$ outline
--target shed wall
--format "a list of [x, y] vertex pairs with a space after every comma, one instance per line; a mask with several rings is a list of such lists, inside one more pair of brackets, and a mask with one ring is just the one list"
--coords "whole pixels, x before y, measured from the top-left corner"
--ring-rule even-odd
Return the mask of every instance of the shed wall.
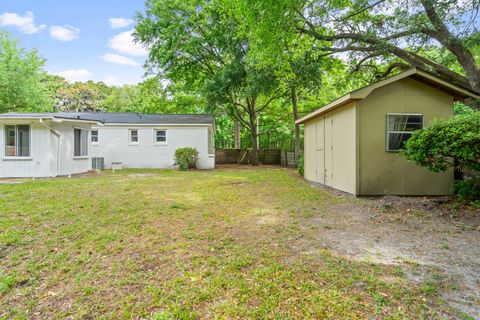
[[305, 179], [323, 184], [347, 192], [356, 194], [356, 107], [355, 103], [351, 103], [338, 109], [332, 111], [305, 123]]
[[419, 113], [424, 115], [424, 125], [428, 126], [434, 118], [449, 118], [453, 113], [453, 96], [409, 78], [406, 78], [390, 84], [376, 90], [365, 99], [358, 102], [359, 130], [359, 176], [359, 195], [447, 195], [452, 193], [453, 179], [453, 172], [449, 171], [445, 173], [433, 173], [406, 160], [396, 152], [386, 152], [386, 118], [388, 113]]

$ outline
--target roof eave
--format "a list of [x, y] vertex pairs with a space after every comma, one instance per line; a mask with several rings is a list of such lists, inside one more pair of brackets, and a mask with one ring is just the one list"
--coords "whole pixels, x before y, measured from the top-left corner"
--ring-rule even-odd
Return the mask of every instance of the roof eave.
[[295, 121], [295, 124], [303, 124], [308, 121], [317, 117], [332, 110], [340, 107], [353, 101], [359, 100], [357, 98], [353, 98], [351, 94], [352, 93], [350, 93], [346, 95], [336, 100], [335, 100], [321, 108], [314, 111], [310, 113]]
[[462, 98], [464, 99], [469, 98], [480, 99], [480, 94], [471, 91], [467, 89], [451, 83], [436, 76], [424, 71], [416, 69], [416, 73], [414, 73], [424, 78], [434, 82], [444, 87], [449, 89], [457, 94], [457, 96]]

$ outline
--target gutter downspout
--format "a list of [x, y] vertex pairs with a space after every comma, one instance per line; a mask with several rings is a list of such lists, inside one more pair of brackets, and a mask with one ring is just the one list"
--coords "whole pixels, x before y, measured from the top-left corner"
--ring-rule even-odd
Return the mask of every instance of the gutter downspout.
[[45, 123], [44, 123], [43, 119], [40, 118], [39, 121], [43, 126], [50, 130], [50, 132], [54, 134], [56, 136], [57, 140], [57, 148], [56, 167], [56, 172], [55, 177], [59, 175], [60, 171], [60, 148], [61, 138], [62, 134], [58, 131], [50, 127]]

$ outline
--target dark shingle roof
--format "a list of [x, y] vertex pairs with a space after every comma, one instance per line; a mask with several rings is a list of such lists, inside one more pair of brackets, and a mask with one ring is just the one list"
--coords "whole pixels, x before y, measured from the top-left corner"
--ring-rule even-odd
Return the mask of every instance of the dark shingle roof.
[[46, 118], [51, 117], [63, 119], [68, 119], [96, 121], [104, 123], [122, 123], [145, 124], [213, 124], [214, 120], [213, 116], [208, 114], [144, 114], [140, 113], [94, 112], [60, 112], [58, 113], [10, 113], [0, 114], [0, 118]]

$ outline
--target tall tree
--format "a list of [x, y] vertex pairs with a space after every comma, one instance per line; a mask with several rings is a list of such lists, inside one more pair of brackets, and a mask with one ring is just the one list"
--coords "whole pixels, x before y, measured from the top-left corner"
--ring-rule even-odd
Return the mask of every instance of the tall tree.
[[78, 112], [89, 111], [105, 111], [105, 99], [111, 90], [107, 85], [101, 82], [96, 83], [90, 80], [86, 82], [76, 82], [57, 89], [57, 100], [58, 98], [57, 106], [60, 111], [74, 111]]
[[[385, 76], [395, 69], [415, 66], [438, 75], [452, 82], [480, 93], [480, 70], [479, 63], [472, 50], [479, 43], [480, 35], [478, 31], [480, 21], [477, 17], [480, 1], [420, 0], [357, 0], [349, 1], [299, 0], [295, 1], [285, 0], [262, 0], [258, 1], [246, 0], [235, 0], [228, 6], [234, 10], [237, 16], [243, 17], [241, 21], [248, 24], [250, 30], [256, 30], [253, 36], [257, 38], [256, 47], [261, 49], [265, 47], [273, 48], [277, 51], [282, 48], [275, 48], [282, 38], [293, 38], [292, 34], [307, 35], [318, 42], [311, 48], [325, 55], [349, 52], [356, 62], [356, 70], [365, 66], [378, 67], [378, 60], [389, 66], [382, 68], [380, 76]], [[424, 46], [438, 46], [438, 44], [448, 50], [461, 68], [461, 74], [455, 72], [434, 58], [423, 53]]]
[[18, 40], [14, 39], [6, 32], [0, 32], [0, 112], [17, 111], [43, 111], [49, 108], [49, 102], [48, 95], [42, 82], [46, 75], [43, 69], [45, 60], [39, 56], [36, 50], [27, 50], [18, 46]]
[[246, 37], [241, 36], [238, 29], [239, 23], [231, 16], [225, 13], [219, 1], [179, 0], [148, 0], [146, 4], [145, 15], [139, 14], [134, 36], [149, 48], [149, 64], [174, 83], [179, 81], [196, 88], [206, 99], [210, 106], [221, 108], [231, 117], [241, 123], [250, 133], [253, 152], [252, 163], [258, 164], [257, 140], [258, 134], [257, 119], [271, 104], [278, 96], [275, 83], [276, 79], [274, 70], [268, 67], [258, 66], [248, 61], [247, 57], [250, 45]]

